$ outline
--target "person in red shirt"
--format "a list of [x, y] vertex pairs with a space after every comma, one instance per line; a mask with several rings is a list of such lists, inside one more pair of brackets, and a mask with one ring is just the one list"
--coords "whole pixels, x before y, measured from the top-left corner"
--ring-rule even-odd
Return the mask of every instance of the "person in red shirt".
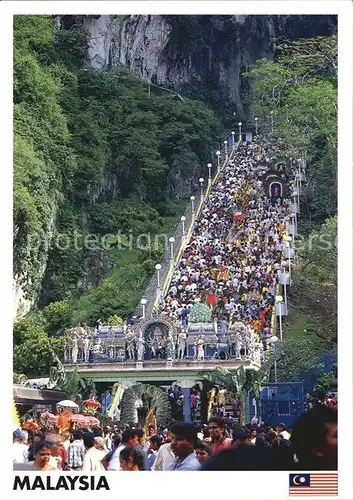
[[231, 446], [232, 442], [231, 438], [226, 438], [225, 433], [225, 423], [223, 418], [218, 416], [212, 416], [208, 423], [208, 427], [210, 434], [211, 440], [210, 444], [212, 451], [212, 455]]

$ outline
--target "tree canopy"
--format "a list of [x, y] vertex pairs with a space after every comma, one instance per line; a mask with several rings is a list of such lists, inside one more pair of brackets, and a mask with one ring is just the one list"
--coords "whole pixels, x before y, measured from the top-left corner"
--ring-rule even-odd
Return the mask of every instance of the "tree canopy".
[[270, 113], [273, 112], [276, 135], [281, 137], [286, 141], [289, 153], [299, 158], [306, 154], [308, 162], [307, 178], [304, 207], [306, 211], [306, 217], [314, 224], [323, 223], [326, 218], [335, 216], [337, 212], [337, 36], [302, 39], [288, 43], [284, 43], [277, 48], [277, 55], [274, 60], [262, 59], [245, 74], [250, 84], [249, 98], [251, 118], [258, 117], [259, 125], [268, 129], [270, 124]]

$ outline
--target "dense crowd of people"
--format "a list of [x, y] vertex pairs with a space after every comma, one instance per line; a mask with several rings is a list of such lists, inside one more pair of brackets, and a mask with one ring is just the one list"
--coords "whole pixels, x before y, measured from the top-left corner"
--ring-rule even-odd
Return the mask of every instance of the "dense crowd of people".
[[[237, 321], [250, 325], [259, 338], [263, 341], [271, 335], [271, 320], [275, 297], [276, 279], [276, 271], [281, 263], [286, 225], [290, 219], [289, 202], [279, 190], [277, 197], [270, 196], [266, 185], [261, 179], [281, 155], [282, 144], [280, 140], [275, 143], [268, 143], [262, 136], [259, 141], [244, 144], [238, 149], [234, 160], [230, 160], [213, 186], [197, 220], [191, 238], [183, 252], [180, 262], [172, 277], [170, 289], [163, 303], [162, 313], [179, 321], [182, 327], [187, 328], [189, 315], [192, 308], [198, 302], [212, 303], [213, 317], [217, 319], [222, 334], [228, 334], [230, 325]], [[290, 184], [294, 171], [282, 175], [284, 181]]]
[[318, 404], [296, 420], [291, 430], [281, 423], [274, 427], [255, 418], [243, 427], [239, 424], [231, 426], [221, 417], [216, 415], [210, 418], [207, 425], [199, 426], [182, 422], [173, 422], [170, 426], [157, 428], [153, 425], [149, 425], [147, 430], [117, 423], [112, 426], [87, 428], [61, 432], [54, 428], [50, 430], [43, 427], [33, 433], [19, 428], [13, 431], [13, 461], [14, 469], [39, 470], [44, 471], [67, 470], [90, 472], [119, 471], [163, 471], [186, 470], [293, 470], [307, 468], [313, 470], [335, 470], [337, 466], [337, 410], [325, 404]]

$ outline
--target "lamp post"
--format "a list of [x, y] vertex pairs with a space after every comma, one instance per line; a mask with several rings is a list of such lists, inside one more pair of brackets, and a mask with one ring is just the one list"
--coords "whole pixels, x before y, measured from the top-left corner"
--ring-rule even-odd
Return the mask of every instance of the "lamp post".
[[289, 236], [288, 236], [286, 244], [286, 246], [288, 249], [288, 261], [289, 277], [289, 281], [290, 287], [292, 283], [291, 276], [291, 248], [290, 243], [292, 240], [293, 239]]
[[195, 207], [194, 203], [195, 199], [195, 196], [191, 196], [190, 198], [191, 202], [191, 208], [192, 216], [194, 219], [195, 215]]
[[155, 265], [155, 269], [157, 272], [157, 287], [159, 290], [160, 286], [160, 276], [161, 264], [157, 264]]
[[145, 319], [145, 312], [147, 300], [143, 298], [142, 298], [140, 302], [142, 306], [142, 318]]
[[277, 378], [277, 369], [276, 350], [276, 344], [278, 341], [279, 340], [277, 336], [272, 336], [268, 341], [268, 344], [269, 342], [270, 346], [273, 346], [274, 356], [274, 373], [275, 381], [277, 384], [278, 379]]
[[299, 185], [299, 189], [301, 189], [302, 185], [302, 172], [301, 168], [302, 160], [300, 159], [298, 159], [298, 169]]
[[217, 160], [217, 171], [219, 174], [220, 170], [220, 154], [221, 154], [219, 150], [217, 152], [216, 150]]
[[284, 289], [284, 296], [286, 311], [288, 306], [287, 303], [287, 276], [286, 269], [288, 265], [287, 261], [282, 261], [281, 265], [284, 270], [284, 273], [281, 272], [281, 284], [283, 285]]
[[294, 207], [295, 207], [294, 211], [297, 213], [299, 213], [299, 207], [297, 201], [298, 192], [295, 189], [292, 193], [292, 195], [294, 202]]
[[203, 193], [203, 188], [204, 178], [200, 177], [199, 180], [201, 191], [201, 201], [203, 201], [204, 194]]
[[211, 176], [212, 164], [210, 163], [207, 164], [208, 170], [208, 184], [211, 185], [212, 178]]
[[170, 237], [169, 239], [170, 247], [171, 247], [170, 254], [170, 259], [172, 263], [174, 259], [174, 245], [175, 239], [174, 237]]
[[[291, 215], [292, 224], [294, 225], [294, 233], [297, 233], [297, 216], [296, 212], [292, 212]], [[293, 241], [294, 239], [294, 234], [293, 236]]]
[[185, 242], [185, 222], [186, 218], [185, 216], [181, 216], [181, 219], [180, 219], [182, 223], [182, 234], [183, 242]]
[[276, 305], [278, 304], [279, 319], [280, 335], [280, 339], [282, 342], [283, 338], [282, 319], [282, 306], [283, 298], [280, 294], [275, 297]]
[[292, 234], [291, 232], [293, 239], [293, 243], [295, 239], [296, 227], [296, 214], [297, 213], [293, 212], [291, 214], [291, 226], [293, 227]]
[[258, 119], [259, 118], [255, 117], [255, 132], [257, 136], [258, 133]]
[[306, 154], [307, 153], [303, 152], [302, 165], [302, 180], [305, 181], [306, 181]]
[[270, 111], [271, 123], [271, 130], [273, 134], [274, 131], [274, 112], [272, 111]]
[[226, 140], [224, 141], [225, 153], [225, 158], [227, 161], [228, 157], [228, 150], [227, 145], [228, 147], [228, 141]]
[[242, 122], [240, 122], [238, 123], [239, 131], [239, 142], [242, 142]]
[[233, 131], [231, 132], [232, 138], [232, 148], [236, 147], [235, 146], [235, 131]]
[[300, 189], [298, 176], [297, 175], [295, 180], [296, 182], [295, 187], [296, 191], [295, 191], [298, 201], [298, 206], [297, 210], [299, 214], [300, 212]]

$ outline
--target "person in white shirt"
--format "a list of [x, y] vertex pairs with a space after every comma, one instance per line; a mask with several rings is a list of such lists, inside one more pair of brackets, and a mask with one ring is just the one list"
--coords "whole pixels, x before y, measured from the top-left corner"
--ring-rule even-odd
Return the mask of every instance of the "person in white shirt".
[[27, 463], [28, 461], [28, 445], [24, 444], [25, 436], [22, 432], [21, 429], [16, 429], [13, 433], [13, 463]]
[[107, 469], [109, 471], [116, 470], [121, 470], [120, 459], [120, 453], [125, 447], [129, 446], [135, 448], [139, 444], [140, 440], [140, 434], [138, 429], [127, 429], [122, 436], [122, 443], [118, 447], [113, 453], [110, 459]]
[[176, 460], [176, 458], [171, 448], [171, 443], [166, 443], [161, 445], [159, 449], [155, 460], [151, 468], [152, 471], [164, 471], [168, 470], [171, 465], [173, 465]]
[[95, 439], [92, 433], [86, 432], [83, 437], [83, 440], [86, 451], [83, 462], [82, 471], [101, 472], [106, 471], [101, 461], [106, 455], [106, 451], [99, 449], [95, 447]]
[[113, 442], [112, 443], [111, 434], [110, 426], [109, 428], [108, 426], [103, 429], [104, 431], [104, 444], [105, 448], [109, 451], [111, 451]]
[[69, 431], [65, 431], [62, 433], [63, 445], [66, 452], [67, 454], [70, 444], [70, 436], [71, 436]]
[[285, 424], [282, 423], [277, 426], [277, 431], [279, 435], [283, 436], [284, 439], [289, 440], [291, 436], [287, 430]]

